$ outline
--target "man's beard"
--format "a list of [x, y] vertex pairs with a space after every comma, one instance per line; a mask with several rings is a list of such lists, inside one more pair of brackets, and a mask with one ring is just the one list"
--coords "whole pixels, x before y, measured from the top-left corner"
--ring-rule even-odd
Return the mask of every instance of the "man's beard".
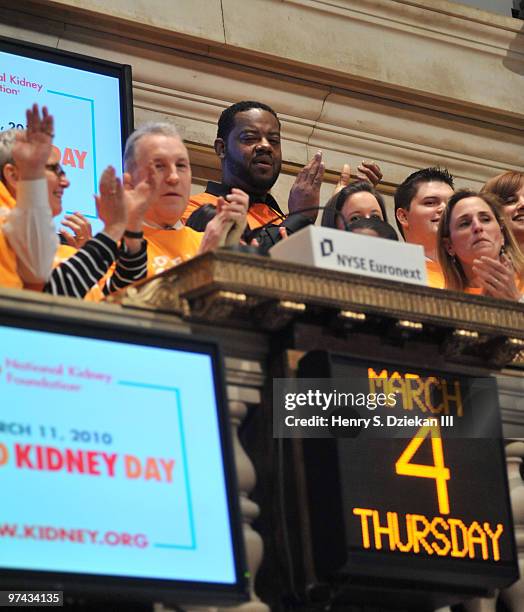
[[256, 193], [265, 193], [269, 191], [275, 183], [280, 173], [281, 167], [281, 161], [273, 171], [273, 175], [266, 177], [254, 176], [250, 168], [235, 160], [229, 159], [228, 162], [228, 168], [230, 173], [242, 181], [245, 185], [249, 187], [249, 191]]

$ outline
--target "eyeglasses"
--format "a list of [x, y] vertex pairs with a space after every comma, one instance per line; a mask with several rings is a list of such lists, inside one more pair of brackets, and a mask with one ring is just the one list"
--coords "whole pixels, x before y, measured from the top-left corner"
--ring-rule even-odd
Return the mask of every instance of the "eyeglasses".
[[46, 164], [45, 168], [50, 171], [54, 173], [58, 178], [65, 176], [65, 172], [63, 168], [60, 164], [61, 163], [56, 163], [54, 164]]

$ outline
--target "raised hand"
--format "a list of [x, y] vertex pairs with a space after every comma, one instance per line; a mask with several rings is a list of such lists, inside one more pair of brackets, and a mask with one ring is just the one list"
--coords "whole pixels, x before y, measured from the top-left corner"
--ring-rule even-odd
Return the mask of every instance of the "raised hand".
[[340, 175], [339, 180], [335, 186], [333, 193], [333, 195], [337, 194], [340, 191], [349, 185], [350, 181], [350, 172], [351, 172], [349, 164], [344, 164]]
[[32, 180], [45, 177], [45, 166], [51, 154], [52, 141], [54, 136], [54, 122], [45, 105], [42, 109], [42, 116], [40, 116], [39, 108], [37, 104], [33, 104], [31, 108], [26, 111], [27, 129], [17, 133], [15, 142], [12, 153], [14, 161], [19, 171], [21, 180]]
[[[383, 176], [382, 172], [378, 164], [371, 162], [363, 161], [357, 168], [357, 179], [361, 180], [365, 180], [369, 182], [374, 186], [375, 186], [379, 183]], [[335, 186], [333, 193], [333, 196], [350, 184], [351, 174], [351, 169], [349, 164], [344, 164], [340, 176], [339, 180]]]
[[162, 173], [154, 167], [154, 163], [151, 162], [147, 169], [147, 176], [136, 185], [133, 186], [129, 173], [124, 175], [124, 197], [128, 213], [128, 221], [126, 229], [135, 232], [142, 231], [144, 218], [145, 214], [152, 203], [158, 198], [162, 179]]
[[495, 259], [487, 256], [482, 256], [474, 261], [473, 266], [473, 270], [478, 285], [484, 290], [484, 294], [496, 298], [513, 300], [518, 301], [520, 297], [520, 293], [516, 286], [515, 273], [512, 265], [508, 258], [503, 255], [500, 260]]
[[99, 218], [104, 222], [105, 226], [103, 231], [113, 239], [118, 242], [121, 238], [126, 228], [128, 217], [126, 204], [124, 200], [124, 191], [121, 180], [116, 175], [114, 167], [108, 166], [104, 171], [101, 177], [99, 187], [100, 194], [95, 196], [96, 205]]
[[288, 207], [290, 213], [301, 213], [308, 217], [313, 221], [316, 219], [320, 200], [320, 189], [324, 174], [324, 164], [322, 161], [322, 152], [318, 150], [313, 158], [298, 174], [289, 194]]
[[358, 172], [356, 177], [361, 180], [366, 180], [371, 183], [375, 187], [382, 180], [383, 176], [382, 172], [378, 164], [375, 162], [362, 161], [362, 164], [357, 167]]
[[86, 242], [92, 238], [92, 230], [90, 222], [79, 212], [77, 212], [65, 216], [62, 225], [72, 230], [73, 234], [62, 228], [59, 231], [66, 241], [67, 244], [78, 249], [82, 248]]

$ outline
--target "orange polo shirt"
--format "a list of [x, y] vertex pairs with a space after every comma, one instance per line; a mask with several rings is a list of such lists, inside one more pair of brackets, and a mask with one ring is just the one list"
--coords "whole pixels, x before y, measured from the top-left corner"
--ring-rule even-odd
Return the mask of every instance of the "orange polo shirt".
[[[250, 198], [250, 203], [248, 211], [247, 220], [248, 225], [251, 230], [256, 229], [267, 224], [271, 223], [275, 225], [280, 225], [285, 218], [275, 199], [268, 193], [265, 202], [256, 202], [254, 198]], [[203, 205], [208, 204], [217, 205], [217, 201], [220, 196], [224, 197], [230, 192], [229, 188], [220, 183], [208, 182], [205, 192], [190, 197], [188, 205], [181, 218], [184, 224], [192, 213]]]
[[0, 219], [5, 218], [9, 213], [16, 205], [16, 201], [13, 197], [9, 192], [3, 182], [0, 181]]
[[148, 278], [155, 275], [192, 258], [195, 257], [198, 251], [203, 237], [203, 233], [197, 232], [191, 228], [185, 227], [180, 224], [179, 228], [170, 229], [154, 228], [148, 226], [144, 226], [144, 237], [147, 241], [148, 273]]
[[0, 181], [0, 286], [4, 287], [19, 288], [23, 288], [23, 282], [18, 274], [17, 267], [17, 260], [16, 255], [10, 246], [1, 228], [1, 226], [11, 211], [16, 205], [16, 201], [8, 191], [4, 184]]
[[9, 244], [2, 230], [2, 222], [0, 222], [0, 286], [5, 287], [23, 289], [23, 283], [18, 274], [17, 267], [17, 260], [16, 255], [9, 245]]
[[428, 286], [435, 288], [444, 289], [445, 287], [445, 281], [443, 273], [441, 267], [438, 262], [434, 261], [430, 259], [426, 258], [426, 262], [427, 276]]

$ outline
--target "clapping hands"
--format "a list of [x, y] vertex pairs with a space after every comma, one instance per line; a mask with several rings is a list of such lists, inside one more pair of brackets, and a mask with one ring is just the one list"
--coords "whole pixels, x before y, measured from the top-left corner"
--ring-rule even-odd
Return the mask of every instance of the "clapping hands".
[[473, 266], [473, 271], [475, 275], [476, 284], [483, 289], [483, 294], [496, 298], [513, 300], [518, 301], [520, 297], [520, 292], [516, 285], [515, 272], [510, 260], [506, 255], [501, 255], [499, 260], [486, 256], [482, 256], [474, 261]]
[[289, 194], [288, 205], [289, 213], [301, 213], [308, 217], [314, 222], [317, 216], [320, 199], [320, 189], [323, 179], [325, 167], [322, 161], [322, 152], [318, 150], [313, 158], [298, 174]]
[[217, 214], [208, 224], [205, 231], [199, 251], [200, 254], [225, 246], [233, 246], [239, 244], [241, 236], [245, 228], [247, 220], [247, 213], [249, 205], [249, 196], [244, 192], [237, 188], [233, 188], [230, 194], [223, 198], [218, 198], [217, 205]]

